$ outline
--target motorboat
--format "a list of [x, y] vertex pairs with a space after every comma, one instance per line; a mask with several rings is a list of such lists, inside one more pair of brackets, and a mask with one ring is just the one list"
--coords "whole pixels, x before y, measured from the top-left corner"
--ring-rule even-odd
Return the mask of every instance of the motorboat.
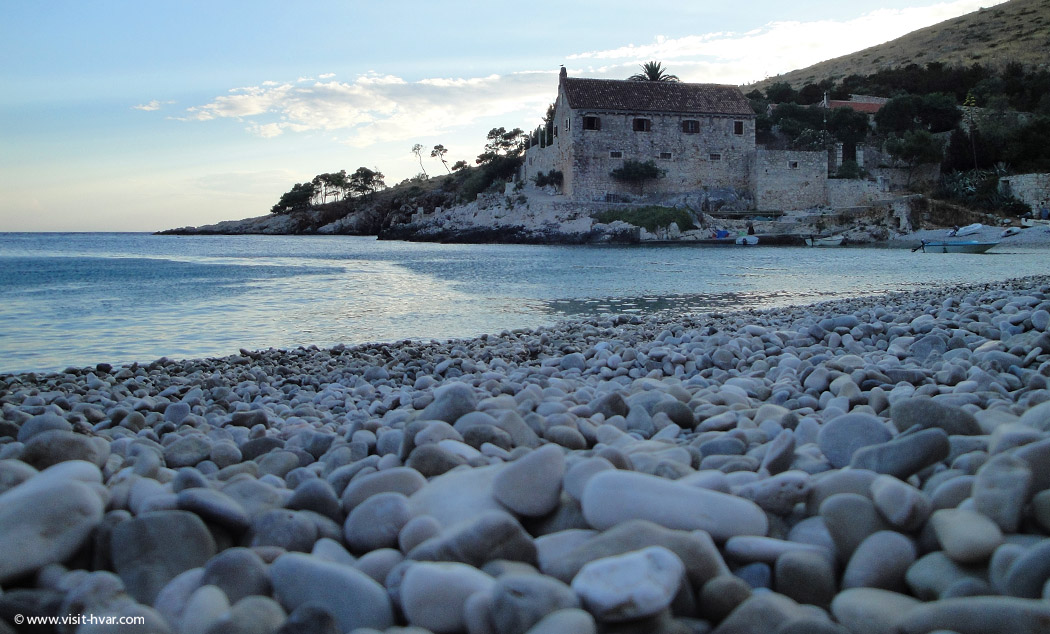
[[981, 223], [975, 223], [960, 228], [958, 227], [954, 228], [947, 233], [948, 237], [959, 237], [976, 234], [983, 226]]
[[842, 234], [827, 236], [805, 238], [806, 246], [828, 247], [837, 246], [841, 246], [845, 240], [845, 236]]
[[921, 244], [913, 249], [913, 251], [921, 250], [925, 253], [962, 253], [979, 254], [984, 253], [996, 246], [1000, 242], [972, 241], [934, 241], [922, 240]]
[[1021, 231], [1021, 227], [1008, 227], [999, 235], [1003, 238], [1019, 234]]
[[760, 242], [758, 236], [754, 235], [745, 235], [737, 238], [734, 244], [746, 246], [756, 245]]

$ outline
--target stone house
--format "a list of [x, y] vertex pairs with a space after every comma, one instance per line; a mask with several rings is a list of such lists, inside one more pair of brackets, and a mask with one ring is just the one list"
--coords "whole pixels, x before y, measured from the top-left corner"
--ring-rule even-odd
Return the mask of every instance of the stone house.
[[746, 96], [735, 86], [711, 84], [570, 78], [562, 67], [555, 104], [552, 130], [540, 130], [539, 141], [526, 151], [523, 176], [530, 183], [537, 174], [558, 171], [562, 173], [562, 193], [577, 201], [608, 201], [638, 193], [634, 186], [612, 179], [611, 172], [627, 160], [652, 161], [665, 172], [663, 177], [644, 184], [646, 194], [670, 194], [701, 191], [710, 188], [753, 189], [751, 172], [756, 153], [754, 113]]

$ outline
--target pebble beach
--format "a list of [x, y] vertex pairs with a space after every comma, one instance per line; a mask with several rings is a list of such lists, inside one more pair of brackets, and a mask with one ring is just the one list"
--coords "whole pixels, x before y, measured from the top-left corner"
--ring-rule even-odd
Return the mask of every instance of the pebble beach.
[[[1016, 634], [1050, 632], [1050, 275], [772, 309], [684, 317], [607, 316], [462, 340], [250, 351], [222, 358], [83, 368], [52, 374], [0, 375], [0, 632], [38, 632], [518, 634], [659, 633]], [[29, 627], [27, 617], [79, 615], [91, 622]], [[119, 617], [137, 617], [138, 624], [112, 625]]]

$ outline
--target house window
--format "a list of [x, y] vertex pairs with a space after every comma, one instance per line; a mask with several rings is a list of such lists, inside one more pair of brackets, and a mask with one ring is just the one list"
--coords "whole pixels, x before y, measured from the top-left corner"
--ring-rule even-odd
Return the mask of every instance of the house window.
[[638, 132], [647, 132], [651, 130], [651, 120], [642, 118], [634, 118], [633, 121], [633, 131]]
[[788, 161], [788, 168], [791, 169], [799, 169], [799, 162], [797, 161]]
[[721, 161], [722, 157], [723, 156], [719, 153], [713, 153], [709, 154], [709, 160], [712, 161]]
[[672, 158], [672, 153], [668, 152], [661, 152], [660, 155], [660, 159], [668, 160]]
[[622, 151], [610, 151], [610, 158], [622, 158]]
[[556, 137], [558, 136], [558, 126], [554, 126], [553, 131], [553, 136]]
[[570, 129], [570, 119], [566, 117], [564, 126], [567, 131], [571, 130]]
[[682, 127], [683, 133], [691, 134], [699, 133], [700, 129], [700, 125], [698, 120], [682, 120]]
[[583, 126], [584, 130], [594, 130], [596, 131], [601, 129], [601, 121], [599, 117], [595, 116], [585, 116], [583, 119]]
[[734, 121], [734, 135], [744, 135], [744, 121]]

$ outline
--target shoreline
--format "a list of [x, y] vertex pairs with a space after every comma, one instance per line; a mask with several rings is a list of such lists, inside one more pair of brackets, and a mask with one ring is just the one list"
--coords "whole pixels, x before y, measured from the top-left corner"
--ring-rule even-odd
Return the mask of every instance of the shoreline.
[[960, 598], [974, 621], [996, 616], [1017, 629], [1050, 618], [1043, 558], [1050, 536], [1050, 275], [873, 295], [797, 306], [673, 317], [603, 316], [467, 339], [252, 351], [226, 357], [77, 370], [70, 373], [0, 375], [0, 528], [0, 548], [11, 555], [0, 563], [0, 616], [31, 598], [63, 615], [70, 600], [84, 613], [144, 617], [149, 632], [221, 631], [249, 618], [267, 633], [311, 619], [333, 620], [341, 631], [390, 631], [406, 624], [434, 632], [597, 632], [629, 625], [655, 632], [771, 630], [770, 622], [823, 631], [866, 632], [875, 617], [890, 631], [960, 630]]

